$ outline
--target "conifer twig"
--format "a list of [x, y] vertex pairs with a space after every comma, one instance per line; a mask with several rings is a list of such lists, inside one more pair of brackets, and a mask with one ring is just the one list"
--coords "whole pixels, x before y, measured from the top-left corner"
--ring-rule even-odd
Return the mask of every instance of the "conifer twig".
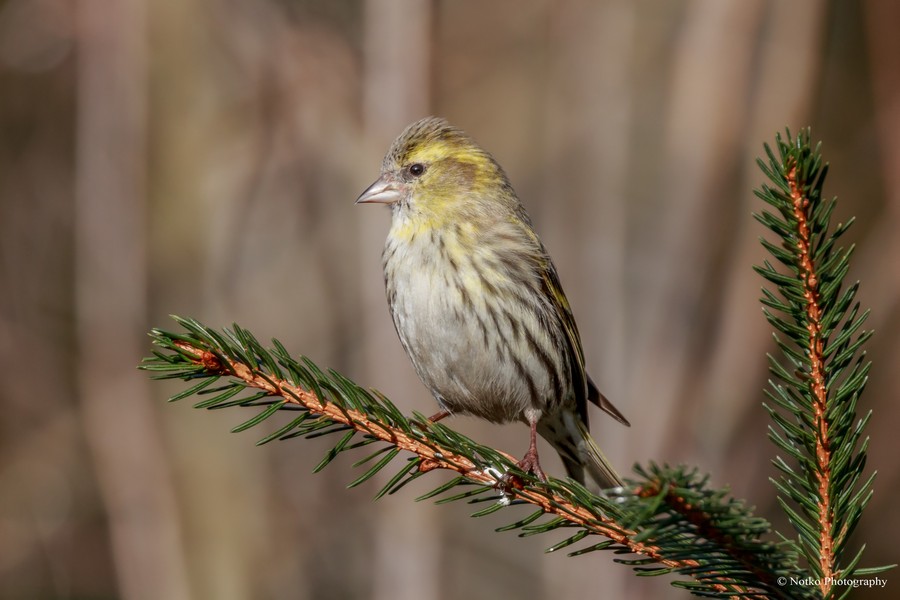
[[778, 501], [798, 535], [795, 539], [783, 539], [804, 558], [820, 598], [845, 598], [854, 589], [849, 583], [855, 577], [880, 573], [891, 566], [859, 567], [865, 545], [852, 554], [845, 551], [851, 535], [873, 493], [874, 473], [864, 476], [868, 441], [863, 432], [873, 413], [869, 410], [857, 415], [871, 365], [863, 346], [873, 332], [862, 328], [868, 315], [856, 298], [860, 282], [844, 285], [854, 247], [841, 248], [838, 241], [854, 220], [833, 226], [831, 218], [838, 199], [825, 199], [823, 188], [828, 169], [818, 146], [811, 146], [809, 129], [794, 135], [777, 135], [775, 148], [765, 145], [768, 161], [757, 161], [769, 181], [754, 192], [771, 208], [753, 215], [777, 237], [780, 243], [759, 239], [773, 259], [753, 268], [771, 285], [762, 288], [763, 314], [776, 331], [775, 339], [782, 356], [769, 355], [771, 377], [766, 395], [773, 402], [764, 404], [773, 420], [768, 435], [781, 452], [772, 460], [781, 475], [771, 479], [779, 493]]
[[806, 195], [802, 185], [798, 183], [798, 166], [795, 159], [788, 169], [787, 178], [796, 225], [799, 274], [806, 306], [808, 341], [806, 349], [810, 365], [809, 377], [813, 401], [812, 405], [814, 422], [816, 473], [819, 509], [819, 543], [820, 551], [819, 562], [822, 575], [819, 586], [824, 597], [830, 592], [834, 574], [834, 560], [832, 532], [832, 508], [830, 495], [831, 479], [831, 456], [829, 424], [826, 417], [827, 409], [827, 397], [824, 349], [824, 342], [821, 336], [822, 325], [821, 321], [822, 309], [820, 305], [819, 282], [811, 256], [809, 220], [807, 214], [810, 208], [810, 200]]
[[340, 440], [314, 470], [321, 470], [342, 452], [380, 442], [378, 450], [356, 463], [374, 465], [350, 484], [351, 488], [371, 478], [404, 450], [414, 454], [375, 497], [391, 494], [428, 471], [450, 470], [459, 476], [418, 498], [427, 500], [457, 487], [474, 486], [467, 491], [440, 498], [439, 504], [464, 499], [471, 503], [491, 503], [472, 516], [485, 516], [512, 504], [534, 506], [537, 511], [497, 531], [520, 530], [522, 536], [570, 528], [578, 530], [547, 550], [563, 549], [596, 534], [605, 540], [570, 552], [570, 557], [604, 549], [633, 556], [614, 560], [633, 567], [639, 575], [654, 575], [677, 572], [692, 579], [672, 582], [694, 594], [746, 598], [807, 598], [808, 591], [796, 585], [777, 584], [786, 576], [799, 577], [795, 554], [762, 538], [771, 528], [725, 490], [708, 489], [708, 478], [693, 470], [654, 465], [634, 468], [643, 480], [628, 489], [606, 490], [611, 496], [596, 496], [573, 480], [540, 480], [518, 468], [513, 457], [476, 443], [441, 424], [431, 423], [418, 414], [410, 421], [383, 395], [364, 389], [335, 372], [324, 373], [308, 359], [294, 360], [276, 339], [274, 349], [265, 349], [248, 331], [236, 326], [221, 333], [191, 319], [174, 318], [189, 331], [185, 334], [151, 331], [157, 350], [140, 367], [155, 372], [154, 378], [185, 380], [194, 384], [170, 398], [174, 401], [196, 395], [205, 397], [195, 408], [264, 407], [259, 413], [231, 430], [235, 432], [247, 430], [283, 410], [300, 414], [258, 442], [340, 433]]
[[[644, 556], [673, 569], [694, 568], [700, 566], [696, 560], [688, 559], [677, 561], [664, 558], [655, 545], [634, 540], [635, 531], [624, 529], [608, 517], [599, 516], [558, 495], [537, 493], [529, 487], [516, 483], [509, 485], [507, 480], [480, 468], [468, 458], [432, 444], [426, 444], [397, 428], [388, 427], [371, 419], [361, 411], [341, 407], [285, 380], [281, 380], [255, 373], [241, 362], [225, 359], [206, 349], [182, 340], [174, 343], [178, 348], [191, 357], [193, 362], [212, 374], [235, 377], [243, 381], [246, 385], [282, 398], [283, 404], [297, 404], [314, 413], [323, 415], [335, 422], [351, 427], [420, 457], [419, 470], [425, 472], [437, 469], [451, 470], [475, 483], [498, 487], [510, 499], [517, 499], [536, 506], [546, 513], [559, 516], [596, 534], [604, 536], [625, 547], [633, 553]], [[716, 589], [725, 593], [735, 589], [722, 585], [716, 585]]]

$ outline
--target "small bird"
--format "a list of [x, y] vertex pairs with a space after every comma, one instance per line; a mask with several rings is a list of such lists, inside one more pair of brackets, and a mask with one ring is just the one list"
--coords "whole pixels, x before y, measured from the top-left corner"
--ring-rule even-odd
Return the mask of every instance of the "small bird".
[[586, 372], [580, 336], [556, 270], [501, 166], [467, 134], [440, 118], [429, 117], [411, 124], [393, 143], [383, 160], [380, 176], [355, 202], [390, 205], [393, 218], [382, 256], [388, 304], [398, 336], [420, 379], [435, 397], [441, 410], [430, 419], [434, 422], [451, 414], [470, 414], [495, 423], [522, 421], [530, 427], [530, 445], [519, 467], [544, 481], [535, 439], [538, 433], [558, 451], [570, 478], [585, 484], [585, 468], [600, 489], [624, 485], [589, 434], [587, 404], [591, 401], [622, 424], [630, 423], [598, 390]]

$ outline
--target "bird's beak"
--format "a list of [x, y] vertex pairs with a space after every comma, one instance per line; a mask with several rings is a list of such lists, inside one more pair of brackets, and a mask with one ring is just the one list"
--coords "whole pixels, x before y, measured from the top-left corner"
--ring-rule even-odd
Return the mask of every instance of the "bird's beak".
[[356, 200], [356, 204], [367, 203], [393, 204], [401, 200], [401, 192], [398, 184], [386, 175], [383, 175], [365, 190]]

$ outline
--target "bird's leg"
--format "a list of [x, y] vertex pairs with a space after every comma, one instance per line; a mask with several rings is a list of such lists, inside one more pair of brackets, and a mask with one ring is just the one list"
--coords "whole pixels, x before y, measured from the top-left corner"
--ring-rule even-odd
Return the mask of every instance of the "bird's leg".
[[518, 463], [518, 467], [528, 473], [532, 473], [542, 481], [546, 482], [547, 478], [540, 466], [537, 448], [537, 422], [530, 422], [530, 446], [524, 457]]
[[451, 414], [450, 410], [442, 409], [428, 418], [428, 421], [433, 424], [443, 419]]

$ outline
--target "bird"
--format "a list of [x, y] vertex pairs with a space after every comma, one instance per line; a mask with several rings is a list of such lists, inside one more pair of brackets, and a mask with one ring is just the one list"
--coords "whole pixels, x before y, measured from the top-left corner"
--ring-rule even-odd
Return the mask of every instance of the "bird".
[[356, 204], [379, 204], [391, 207], [391, 223], [382, 256], [387, 302], [399, 340], [421, 380], [435, 398], [440, 409], [430, 420], [434, 422], [453, 414], [473, 415], [495, 423], [524, 422], [530, 429], [530, 444], [518, 467], [542, 481], [547, 481], [538, 456], [537, 435], [543, 436], [560, 455], [568, 477], [585, 485], [585, 471], [600, 489], [623, 487], [623, 482], [590, 435], [587, 404], [592, 403], [619, 422], [630, 427], [628, 420], [598, 389], [585, 370], [585, 359], [577, 326], [556, 269], [501, 165], [466, 133], [438, 117], [428, 117], [410, 124], [392, 143], [383, 160], [379, 178], [358, 197]]

